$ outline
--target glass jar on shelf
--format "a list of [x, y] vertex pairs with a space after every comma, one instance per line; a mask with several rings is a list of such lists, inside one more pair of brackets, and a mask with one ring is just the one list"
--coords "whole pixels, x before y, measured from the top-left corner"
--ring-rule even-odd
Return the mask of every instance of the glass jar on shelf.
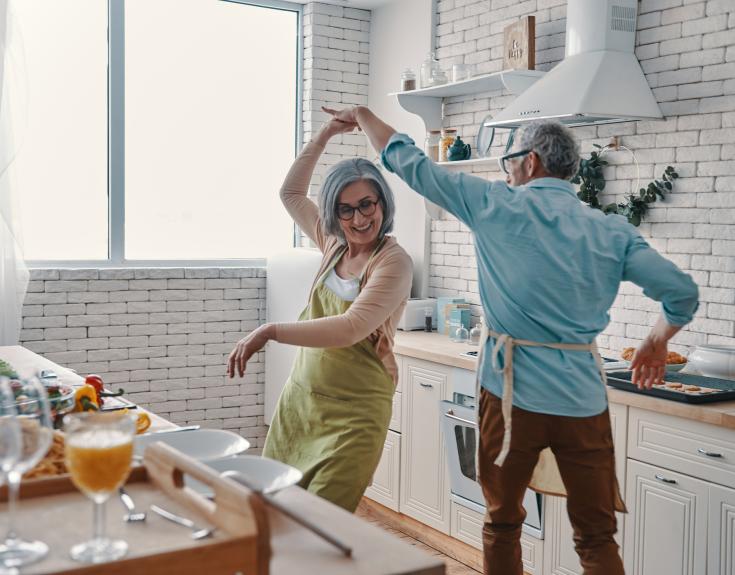
[[435, 162], [439, 161], [439, 154], [441, 138], [441, 130], [429, 130], [426, 137], [424, 149], [426, 156], [430, 159]]
[[416, 89], [416, 76], [412, 69], [406, 68], [401, 76], [401, 91], [411, 91]]
[[457, 136], [457, 129], [453, 128], [445, 128], [441, 130], [439, 153], [437, 161], [444, 162], [448, 161], [448, 150], [454, 142]]
[[440, 68], [437, 63], [437, 67], [434, 69], [432, 77], [432, 85], [435, 86], [442, 85], [448, 83], [448, 77], [445, 71]]
[[436, 75], [438, 70], [440, 70], [439, 63], [436, 59], [434, 53], [430, 52], [422, 64], [420, 70], [420, 74], [421, 88], [426, 88], [434, 85], [434, 78]]

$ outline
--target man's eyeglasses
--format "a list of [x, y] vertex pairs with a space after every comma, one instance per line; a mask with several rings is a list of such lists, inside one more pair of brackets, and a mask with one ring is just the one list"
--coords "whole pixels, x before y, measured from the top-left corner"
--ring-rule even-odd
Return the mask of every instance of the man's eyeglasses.
[[516, 152], [503, 155], [498, 160], [499, 165], [502, 170], [505, 174], [509, 174], [510, 167], [509, 166], [510, 160], [514, 160], [518, 158], [522, 157], [532, 152], [534, 150], [528, 149]]
[[337, 214], [338, 218], [344, 221], [348, 221], [352, 219], [356, 210], [360, 212], [364, 216], [370, 216], [374, 214], [376, 210], [376, 206], [379, 202], [379, 200], [362, 200], [354, 207], [348, 204], [338, 204], [337, 209]]

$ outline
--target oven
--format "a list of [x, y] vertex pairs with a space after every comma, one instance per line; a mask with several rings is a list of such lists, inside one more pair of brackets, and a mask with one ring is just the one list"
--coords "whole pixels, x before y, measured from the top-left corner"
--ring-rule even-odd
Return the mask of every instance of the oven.
[[[455, 503], [469, 508], [479, 513], [485, 514], [484, 500], [480, 485], [476, 481], [475, 458], [475, 450], [477, 438], [477, 427], [474, 407], [475, 397], [455, 391], [452, 401], [441, 401], [442, 422], [448, 458], [447, 458], [450, 476], [451, 498]], [[543, 523], [544, 497], [529, 489], [525, 493], [523, 504], [527, 515], [522, 528], [524, 532], [539, 539], [543, 539]], [[474, 373], [472, 373], [472, 393], [474, 393]], [[463, 372], [468, 370], [457, 370]]]

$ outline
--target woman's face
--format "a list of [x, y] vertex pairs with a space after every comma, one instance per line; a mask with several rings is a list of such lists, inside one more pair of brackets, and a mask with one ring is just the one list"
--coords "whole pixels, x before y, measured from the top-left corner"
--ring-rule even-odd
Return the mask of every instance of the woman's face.
[[338, 197], [337, 214], [342, 231], [348, 244], [355, 245], [363, 245], [375, 243], [383, 222], [383, 209], [377, 192], [369, 181], [361, 180], [350, 184], [343, 189]]

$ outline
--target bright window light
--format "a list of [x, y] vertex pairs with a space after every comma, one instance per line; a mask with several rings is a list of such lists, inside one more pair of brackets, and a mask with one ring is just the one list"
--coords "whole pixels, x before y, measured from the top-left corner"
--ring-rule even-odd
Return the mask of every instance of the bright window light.
[[125, 255], [132, 260], [189, 260], [262, 258], [293, 245], [293, 224], [279, 200], [279, 187], [294, 158], [297, 134], [296, 123], [298, 34], [298, 12], [213, 0], [126, 0], [125, 12]]
[[19, 216], [25, 258], [31, 260], [107, 259], [108, 255], [107, 143], [107, 6], [103, 1], [22, 0], [11, 3], [23, 50], [15, 54], [25, 72], [24, 83], [7, 86], [11, 92], [27, 101], [27, 114], [14, 118], [13, 126], [19, 152], [8, 174], [19, 199]]

